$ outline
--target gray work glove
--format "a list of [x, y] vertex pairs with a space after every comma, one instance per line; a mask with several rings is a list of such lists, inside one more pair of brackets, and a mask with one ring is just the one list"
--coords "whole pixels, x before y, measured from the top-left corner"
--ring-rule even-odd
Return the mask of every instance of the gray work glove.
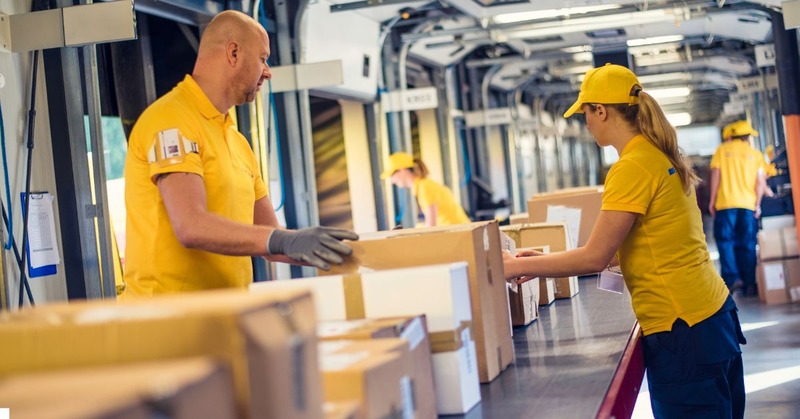
[[341, 240], [358, 240], [358, 235], [352, 231], [341, 229], [325, 227], [311, 227], [298, 230], [284, 230], [274, 229], [267, 241], [268, 250], [270, 254], [283, 254], [294, 260], [307, 263], [320, 269], [328, 270], [331, 263], [341, 264], [343, 260], [342, 255], [349, 255], [353, 252], [350, 247], [342, 243]]

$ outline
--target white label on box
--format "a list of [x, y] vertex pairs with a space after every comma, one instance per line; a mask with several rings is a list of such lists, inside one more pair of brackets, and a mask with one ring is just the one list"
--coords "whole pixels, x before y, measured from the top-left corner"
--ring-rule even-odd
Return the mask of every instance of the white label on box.
[[402, 397], [402, 408], [403, 410], [402, 415], [403, 419], [414, 419], [415, 404], [413, 392], [413, 387], [412, 380], [407, 376], [403, 376], [400, 380], [400, 385]]
[[565, 222], [568, 227], [568, 234], [572, 250], [573, 249], [577, 248], [580, 229], [581, 215], [581, 208], [576, 208], [568, 207], [560, 205], [548, 205], [547, 208], [546, 222]]
[[368, 358], [370, 352], [364, 351], [359, 352], [330, 354], [320, 357], [320, 370], [325, 371], [337, 371], [346, 369], [356, 363]]
[[9, 419], [10, 417], [10, 408], [0, 408], [0, 419]]
[[791, 302], [800, 301], [800, 287], [793, 287], [791, 288], [790, 289], [790, 298]]
[[317, 334], [321, 337], [327, 337], [336, 336], [348, 333], [355, 329], [362, 327], [369, 322], [365, 320], [354, 320], [352, 321], [327, 321], [318, 323], [317, 328]]
[[425, 334], [423, 330], [422, 323], [420, 318], [414, 318], [401, 334], [400, 338], [407, 340], [409, 344], [410, 351], [412, 351], [422, 342], [425, 337]]
[[490, 247], [490, 242], [489, 238], [488, 229], [484, 229], [483, 232], [483, 239], [484, 249], [485, 251], [489, 251]]
[[467, 373], [471, 373], [473, 370], [473, 361], [477, 359], [475, 354], [471, 353], [470, 350], [471, 345], [468, 345], [471, 341], [470, 329], [467, 327], [462, 330], [461, 334], [461, 338], [462, 344], [467, 349], [466, 366]]
[[785, 281], [783, 265], [782, 263], [765, 263], [763, 268], [764, 272], [765, 285], [767, 290], [780, 290], [785, 289]]

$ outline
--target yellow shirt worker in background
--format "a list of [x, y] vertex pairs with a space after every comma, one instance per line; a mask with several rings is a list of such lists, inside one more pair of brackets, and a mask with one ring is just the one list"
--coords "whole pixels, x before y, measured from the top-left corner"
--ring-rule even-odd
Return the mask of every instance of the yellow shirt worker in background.
[[402, 188], [411, 188], [420, 208], [424, 215], [426, 226], [463, 224], [471, 222], [461, 205], [455, 199], [451, 191], [446, 186], [441, 185], [427, 177], [428, 173], [427, 168], [421, 160], [413, 158], [409, 153], [397, 152], [389, 156], [385, 169], [381, 176], [382, 180], [390, 177], [393, 184]]
[[616, 253], [631, 299], [633, 309], [643, 331], [643, 350], [653, 411], [655, 418], [714, 417], [743, 418], [745, 396], [740, 343], [744, 343], [733, 300], [709, 257], [694, 189], [697, 178], [686, 158], [680, 152], [675, 131], [654, 99], [644, 91], [636, 76], [626, 67], [609, 64], [586, 72], [578, 98], [565, 114], [585, 113], [587, 128], [601, 147], [614, 146], [620, 157], [610, 170], [606, 179], [600, 214], [585, 246], [571, 251], [537, 256], [530, 252], [503, 256], [507, 279], [519, 278], [520, 282], [532, 277], [559, 277], [595, 273], [609, 267]]
[[710, 165], [712, 170], [711, 174], [709, 212], [714, 218], [714, 235], [720, 257], [721, 275], [732, 292], [744, 286], [745, 295], [752, 296], [757, 295], [755, 272], [756, 266], [757, 219], [760, 215], [760, 204], [765, 188], [764, 168], [765, 162], [763, 155], [751, 147], [749, 140], [751, 135], [758, 135], [748, 121], [740, 120], [726, 126], [723, 130], [723, 142], [714, 153]]
[[263, 256], [275, 261], [308, 264], [325, 269], [332, 263], [342, 263], [342, 256], [352, 251], [339, 240], [358, 238], [350, 231], [318, 227], [294, 231], [284, 230], [279, 225], [254, 156], [245, 139], [234, 127], [228, 112], [233, 106], [253, 101], [262, 83], [272, 77], [267, 62], [270, 52], [268, 35], [261, 25], [245, 14], [226, 10], [215, 17], [203, 33], [194, 70], [177, 87], [148, 107], [136, 123], [130, 137], [125, 169], [127, 222], [127, 251], [125, 279], [128, 286], [123, 298], [218, 288], [245, 287], [253, 280], [250, 256]]

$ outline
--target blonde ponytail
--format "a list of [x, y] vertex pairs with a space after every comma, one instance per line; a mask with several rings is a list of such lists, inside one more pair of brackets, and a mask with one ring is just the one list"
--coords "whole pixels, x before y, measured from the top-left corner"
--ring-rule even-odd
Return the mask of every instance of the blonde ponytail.
[[415, 166], [414, 169], [415, 174], [419, 176], [421, 178], [426, 178], [429, 172], [427, 166], [423, 163], [421, 159], [415, 158], [414, 161]]
[[669, 122], [657, 102], [647, 92], [639, 91], [638, 96], [641, 103], [632, 106], [620, 105], [616, 107], [623, 115], [628, 122], [637, 127], [642, 134], [654, 145], [665, 154], [681, 178], [684, 192], [688, 195], [693, 187], [699, 183], [699, 178], [695, 173], [688, 158], [679, 148], [675, 129]]

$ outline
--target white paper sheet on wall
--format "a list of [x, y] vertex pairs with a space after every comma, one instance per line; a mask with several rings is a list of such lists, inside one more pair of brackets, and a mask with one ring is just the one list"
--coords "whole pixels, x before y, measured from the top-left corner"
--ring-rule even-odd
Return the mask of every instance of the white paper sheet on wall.
[[581, 209], [557, 205], [548, 205], [547, 209], [546, 222], [565, 222], [568, 226], [568, 234], [572, 249], [577, 248], [580, 229], [581, 215]]
[[30, 208], [28, 222], [28, 229], [30, 264], [32, 268], [37, 268], [49, 265], [55, 265], [60, 263], [60, 256], [58, 250], [54, 219], [53, 204], [54, 196], [48, 193], [35, 194], [31, 193], [29, 202]]

